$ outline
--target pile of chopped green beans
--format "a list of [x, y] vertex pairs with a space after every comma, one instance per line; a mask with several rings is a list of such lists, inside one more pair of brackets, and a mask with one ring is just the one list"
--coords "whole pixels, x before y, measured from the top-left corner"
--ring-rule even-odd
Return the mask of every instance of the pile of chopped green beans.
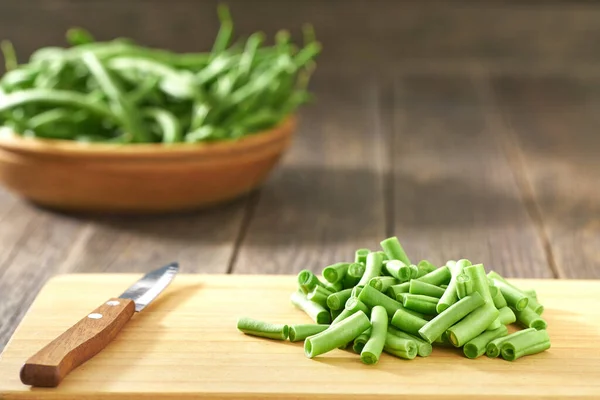
[[[546, 321], [541, 317], [544, 308], [538, 301], [536, 291], [519, 289], [493, 270], [486, 274], [483, 264], [472, 264], [468, 259], [452, 260], [437, 268], [425, 259], [413, 265], [395, 236], [381, 241], [382, 251], [356, 250], [354, 262], [341, 262], [325, 267], [322, 280], [308, 269], [298, 273], [298, 290], [291, 295], [292, 304], [307, 313], [315, 324], [280, 325], [244, 318], [238, 320], [238, 329], [246, 334], [280, 340], [304, 341], [305, 356], [312, 358], [335, 349], [352, 349], [365, 364], [376, 364], [383, 352], [404, 359], [429, 356], [436, 345], [460, 347], [466, 357], [473, 359], [485, 354], [491, 358], [500, 357], [510, 361], [547, 350], [550, 344]], [[514, 323], [526, 328], [510, 334], [507, 326]]]
[[86, 142], [130, 143], [190, 143], [236, 139], [277, 126], [311, 98], [306, 86], [321, 48], [310, 26], [304, 28], [304, 42], [302, 46], [295, 45], [287, 31], [277, 32], [273, 45], [267, 45], [263, 32], [254, 33], [244, 40], [233, 42], [233, 23], [227, 7], [219, 7], [221, 25], [211, 51], [203, 53], [177, 53], [145, 47], [126, 39], [99, 42], [83, 29], [75, 28], [66, 32], [70, 48], [46, 47], [34, 52], [27, 63], [18, 65], [13, 45], [6, 41], [2, 42], [6, 73], [0, 80], [0, 126], [3, 130], [29, 137], [72, 140]]

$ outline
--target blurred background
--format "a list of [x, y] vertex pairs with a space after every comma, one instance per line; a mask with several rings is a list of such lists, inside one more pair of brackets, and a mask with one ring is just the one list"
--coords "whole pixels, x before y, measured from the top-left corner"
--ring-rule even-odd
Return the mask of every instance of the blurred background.
[[[302, 108], [293, 145], [263, 187], [226, 204], [196, 212], [162, 216], [75, 215], [41, 209], [0, 188], [0, 349], [45, 281], [56, 274], [74, 272], [142, 272], [177, 259], [186, 273], [295, 273], [305, 268], [316, 271], [333, 262], [349, 259], [360, 246], [375, 249], [383, 238], [397, 234], [411, 258], [429, 260], [438, 265], [449, 259], [468, 257], [508, 276], [550, 278], [600, 278], [600, 136], [598, 132], [600, 97], [600, 53], [596, 44], [600, 38], [600, 6], [592, 1], [465, 1], [284, 1], [229, 1], [237, 36], [263, 30], [271, 38], [278, 29], [287, 29], [300, 41], [302, 24], [312, 23], [323, 47], [311, 85], [316, 101]], [[178, 51], [209, 51], [218, 29], [217, 2], [196, 0], [0, 0], [0, 38], [12, 40], [21, 62], [40, 46], [65, 45], [64, 34], [69, 27], [82, 26], [102, 40], [128, 36], [141, 44]]]

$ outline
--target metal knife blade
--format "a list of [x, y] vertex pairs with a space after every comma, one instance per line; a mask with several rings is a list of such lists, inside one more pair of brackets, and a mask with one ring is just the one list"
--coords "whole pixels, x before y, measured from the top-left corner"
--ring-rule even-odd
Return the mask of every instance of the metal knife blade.
[[142, 310], [162, 292], [171, 282], [179, 271], [179, 267], [178, 263], [174, 262], [158, 269], [150, 272], [145, 275], [138, 281], [130, 287], [122, 294], [118, 297], [120, 298], [133, 300], [135, 304], [135, 311], [139, 312]]

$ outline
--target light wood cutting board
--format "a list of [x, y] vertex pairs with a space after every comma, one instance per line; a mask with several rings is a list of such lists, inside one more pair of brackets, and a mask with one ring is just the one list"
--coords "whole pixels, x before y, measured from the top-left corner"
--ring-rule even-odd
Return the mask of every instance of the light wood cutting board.
[[179, 275], [168, 289], [142, 313], [136, 314], [120, 335], [104, 351], [69, 375], [57, 389], [31, 389], [19, 382], [19, 370], [23, 361], [111, 296], [118, 295], [140, 276], [134, 275], [82, 275], [59, 276], [50, 281], [40, 293], [0, 359], [0, 399], [118, 399], [251, 398], [255, 399], [276, 398], [344, 399], [351, 398], [463, 399], [600, 398], [600, 281], [568, 281], [546, 280], [514, 281], [524, 288], [535, 288], [544, 306], [553, 348], [543, 353], [512, 362], [484, 357], [474, 360], [465, 359], [458, 350], [436, 348], [430, 357], [407, 361], [384, 355], [376, 366], [363, 365], [354, 353], [338, 350], [312, 360], [304, 357], [302, 343], [282, 342], [245, 336], [236, 330], [236, 319], [242, 315], [279, 323], [306, 323], [310, 320], [288, 302], [289, 295], [295, 288], [295, 278], [291, 276], [234, 276]]

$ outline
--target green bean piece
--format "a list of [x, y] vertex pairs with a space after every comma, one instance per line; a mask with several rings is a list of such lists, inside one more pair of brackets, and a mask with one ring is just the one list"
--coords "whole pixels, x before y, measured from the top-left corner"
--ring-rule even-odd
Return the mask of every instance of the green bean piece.
[[551, 346], [549, 335], [546, 330], [534, 330], [512, 338], [508, 337], [504, 342], [501, 349], [501, 354], [504, 359], [509, 361], [513, 361], [521, 357], [528, 355], [536, 354], [550, 348]]
[[358, 336], [358, 337], [354, 339], [353, 346], [353, 351], [359, 355], [362, 351], [365, 345], [369, 339], [371, 334], [371, 328], [369, 328]]
[[109, 105], [112, 111], [123, 125], [123, 128], [127, 135], [131, 135], [131, 141], [136, 142], [150, 142], [151, 140], [149, 133], [145, 128], [143, 122], [139, 113], [125, 95], [123, 90], [117, 81], [112, 77], [104, 66], [99, 60], [95, 54], [88, 52], [83, 54], [82, 59], [88, 69], [97, 82], [103, 92], [110, 101]]
[[451, 269], [456, 265], [457, 261], [455, 260], [449, 260], [444, 264], [447, 266]]
[[318, 304], [325, 309], [329, 308], [328, 307], [327, 304], [327, 300], [330, 293], [328, 290], [323, 288], [319, 286], [316, 286], [310, 293], [306, 295], [307, 299]]
[[383, 351], [389, 354], [400, 358], [407, 359], [413, 359], [416, 357], [418, 350], [416, 342], [412, 340], [399, 337], [387, 332], [386, 339]]
[[385, 265], [383, 269], [386, 273], [395, 278], [401, 283], [406, 282], [410, 279], [410, 267], [405, 264], [401, 261], [397, 260], [389, 260]]
[[307, 337], [315, 335], [327, 329], [330, 326], [327, 324], [298, 324], [294, 325], [289, 325], [289, 341], [294, 342], [301, 341], [307, 338]]
[[333, 321], [342, 313], [343, 309], [337, 310], [330, 309], [331, 320]]
[[503, 307], [498, 309], [500, 314], [499, 315], [499, 319], [501, 324], [506, 325], [516, 322], [516, 317], [514, 312], [508, 307]]
[[312, 358], [330, 351], [348, 343], [352, 341], [364, 331], [371, 327], [371, 323], [365, 313], [359, 311], [339, 322], [338, 324], [332, 325], [327, 329], [320, 333], [305, 339], [304, 346], [305, 355], [309, 358]]
[[410, 334], [388, 325], [388, 333], [389, 333], [404, 339], [413, 340], [417, 345], [417, 355], [421, 357], [425, 357], [429, 356], [432, 352], [432, 345], [426, 341], [419, 337]]
[[419, 317], [413, 315], [407, 312], [407, 310], [402, 309], [398, 309], [393, 315], [391, 321], [391, 325], [405, 332], [415, 335], [419, 335], [419, 330], [429, 322]]
[[404, 283], [390, 286], [387, 291], [388, 296], [399, 301], [397, 296], [403, 293], [409, 293], [410, 289], [410, 282], [406, 282]]
[[329, 283], [325, 284], [325, 288], [329, 290], [331, 293], [335, 293], [340, 291], [344, 289], [342, 282], [338, 282], [333, 284]]
[[420, 275], [420, 271], [418, 267], [416, 265], [412, 264], [410, 266], [409, 264], [410, 278], [411, 279], [415, 279], [419, 277], [419, 276], [423, 276], [425, 275]]
[[161, 128], [162, 134], [162, 143], [174, 143], [182, 141], [182, 133], [179, 120], [170, 112], [160, 108], [150, 107], [144, 110], [145, 115], [155, 120]]
[[542, 330], [547, 328], [547, 322], [538, 314], [533, 310], [528, 307], [520, 311], [517, 310], [511, 307], [510, 309], [514, 312], [518, 324], [526, 328], [534, 328], [537, 330]]
[[[360, 279], [363, 275], [365, 271], [365, 264], [359, 263], [353, 263], [348, 267], [348, 271], [347, 274], [352, 277]], [[366, 256], [365, 259], [366, 261]]]
[[343, 308], [352, 312], [362, 311], [366, 314], [369, 315], [371, 308], [357, 298], [355, 297], [350, 297], [346, 302]]
[[528, 307], [529, 298], [524, 294], [514, 287], [500, 280], [494, 279], [494, 283], [500, 290], [508, 305], [512, 307], [518, 311], [521, 311]]
[[457, 275], [456, 284], [457, 298], [461, 299], [473, 293], [474, 289], [473, 288], [473, 283], [468, 275], [464, 274]]
[[382, 240], [380, 244], [386, 255], [389, 260], [398, 260], [402, 262], [406, 265], [410, 265], [411, 263], [400, 243], [397, 237], [395, 236]]
[[479, 292], [486, 303], [493, 303], [489, 287], [489, 283], [485, 271], [483, 264], [477, 264], [475, 265], [465, 266], [463, 270], [465, 275], [469, 276], [473, 286], [473, 290]]
[[92, 43], [96, 41], [92, 34], [88, 31], [82, 28], [69, 28], [66, 34], [67, 41], [74, 46]]
[[429, 315], [437, 314], [436, 309], [439, 299], [435, 297], [406, 293], [405, 292], [403, 300], [403, 305], [406, 309], [416, 311], [424, 314]]
[[466, 357], [473, 359], [477, 358], [481, 356], [486, 353], [486, 348], [489, 343], [493, 340], [497, 338], [506, 336], [508, 334], [508, 330], [506, 326], [502, 325], [501, 327], [494, 330], [488, 330], [466, 343], [463, 348], [463, 351]]
[[437, 269], [438, 268], [427, 260], [421, 260], [417, 265], [417, 266], [419, 270], [419, 278]]
[[282, 325], [269, 323], [252, 319], [246, 317], [238, 318], [237, 325], [237, 329], [248, 335], [256, 336], [280, 340], [287, 340], [289, 331], [288, 325]]
[[13, 44], [7, 40], [3, 40], [0, 44], [0, 50], [3, 54], [5, 62], [5, 67], [6, 71], [15, 70], [18, 66], [16, 54]]
[[444, 291], [442, 296], [436, 296], [441, 298], [436, 309], [438, 313], [440, 313], [447, 309], [449, 306], [455, 303], [459, 300], [457, 293], [457, 279], [458, 275], [462, 274], [464, 268], [471, 265], [471, 261], [464, 259], [460, 259], [452, 266], [445, 265], [450, 269], [451, 274], [451, 278], [447, 289]]
[[474, 310], [459, 322], [448, 329], [448, 337], [451, 343], [456, 347], [460, 347], [472, 339], [484, 332], [499, 316], [499, 312], [492, 303], [487, 303], [482, 306]]
[[451, 278], [451, 274], [449, 269], [446, 265], [439, 268], [417, 279], [420, 281], [431, 284], [437, 286], [444, 284], [448, 284]]
[[[532, 296], [528, 296], [528, 303], [527, 307], [532, 310], [539, 315], [542, 315], [544, 310], [544, 306], [542, 304], [538, 303], [537, 298], [536, 298]], [[527, 295], [527, 293], [523, 292], [523, 293]]]
[[325, 267], [322, 273], [325, 280], [332, 284], [342, 281], [346, 275], [350, 263], [341, 262]]
[[367, 255], [365, 271], [357, 285], [358, 286], [366, 286], [371, 279], [381, 274], [382, 263], [383, 259], [380, 253], [372, 252]]
[[525, 294], [530, 298], [533, 298], [537, 300], [537, 294], [535, 290], [531, 289], [527, 290], [520, 290]]
[[[361, 268], [359, 276], [355, 276], [351, 274], [350, 269], [350, 267], [355, 264], [353, 263], [354, 264], [349, 264], [349, 266], [345, 276], [342, 282], [342, 285], [344, 289], [351, 289], [357, 285], [359, 283], [363, 273], [364, 273], [364, 265], [360, 264], [358, 264]], [[357, 272], [356, 269], [355, 267], [355, 272]]]
[[298, 273], [297, 279], [300, 289], [306, 294], [313, 290], [316, 285], [324, 287], [326, 286], [317, 278], [315, 274], [308, 270], [303, 270]]
[[527, 306], [533, 310], [541, 316], [545, 308], [537, 301], [537, 293], [533, 290], [522, 290], [509, 282], [499, 274], [493, 270], [488, 273], [488, 277], [494, 280], [500, 281], [520, 292], [524, 294], [528, 297], [528, 302]]
[[[505, 307], [507, 307], [507, 303], [504, 297], [499, 289], [495, 286], [492, 286], [497, 289], [495, 291], [491, 290], [492, 297], [495, 307], [500, 310]], [[491, 286], [490, 289], [492, 288]]]
[[361, 361], [366, 364], [376, 364], [379, 360], [381, 354], [385, 345], [388, 325], [388, 316], [384, 307], [380, 306], [375, 306], [371, 311], [371, 335], [360, 354]]
[[298, 308], [305, 312], [312, 320], [318, 324], [327, 324], [331, 322], [331, 316], [329, 312], [323, 307], [317, 303], [310, 301], [304, 293], [296, 291], [292, 294], [290, 299], [293, 304]]
[[346, 301], [351, 297], [352, 289], [347, 289], [331, 294], [327, 298], [327, 302], [326, 300], [327, 305], [330, 309], [337, 310], [344, 308]]
[[365, 265], [367, 256], [371, 251], [370, 250], [365, 248], [360, 248], [362, 249], [357, 249], [355, 252], [355, 263], [361, 264]]
[[403, 307], [400, 303], [394, 300], [382, 293], [378, 291], [371, 286], [367, 285], [368, 286], [364, 286], [362, 290], [358, 296], [358, 299], [371, 308], [377, 305], [381, 305], [385, 308], [388, 315], [394, 315], [395, 311]]
[[360, 286], [356, 286], [352, 289], [351, 296], [352, 297], [358, 297], [361, 291], [362, 291], [362, 287]]
[[369, 285], [373, 287], [377, 290], [381, 292], [387, 292], [388, 289], [392, 286], [396, 284], [398, 284], [398, 280], [395, 278], [391, 276], [380, 276], [372, 278], [369, 282]]
[[442, 297], [445, 291], [441, 288], [437, 286], [433, 285], [414, 279], [409, 282], [409, 293], [412, 294], [422, 295], [434, 297], [438, 298], [438, 299]]
[[484, 304], [482, 296], [477, 292], [474, 293], [461, 299], [452, 305], [446, 310], [427, 322], [418, 332], [421, 337], [431, 343], [432, 343], [451, 327], [473, 311]]
[[504, 345], [507, 340], [513, 339], [519, 336], [527, 334], [528, 332], [537, 331], [533, 328], [530, 328], [518, 331], [506, 336], [497, 338], [488, 343], [486, 347], [486, 355], [491, 358], [495, 358], [499, 356]]

